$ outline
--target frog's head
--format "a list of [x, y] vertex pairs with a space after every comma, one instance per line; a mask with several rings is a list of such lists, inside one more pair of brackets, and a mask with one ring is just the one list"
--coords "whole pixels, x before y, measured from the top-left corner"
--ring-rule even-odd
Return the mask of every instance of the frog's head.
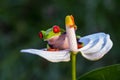
[[60, 36], [63, 31], [64, 33], [64, 30], [62, 29], [60, 29], [60, 27], [56, 25], [54, 26], [53, 27], [46, 30], [47, 31], [41, 30], [43, 31], [39, 32], [39, 37], [45, 41], [46, 41], [57, 36]]

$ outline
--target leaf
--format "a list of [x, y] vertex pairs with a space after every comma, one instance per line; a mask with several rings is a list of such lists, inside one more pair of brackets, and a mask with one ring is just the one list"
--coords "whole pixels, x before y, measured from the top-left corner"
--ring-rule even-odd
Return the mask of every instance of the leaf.
[[113, 65], [105, 67], [98, 69], [92, 71], [85, 74], [81, 76], [78, 80], [120, 80], [120, 64], [117, 64]]

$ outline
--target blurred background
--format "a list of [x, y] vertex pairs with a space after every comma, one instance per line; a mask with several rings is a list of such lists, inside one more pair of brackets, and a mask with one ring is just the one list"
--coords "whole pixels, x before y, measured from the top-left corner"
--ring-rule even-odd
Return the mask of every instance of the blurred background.
[[38, 37], [38, 32], [41, 30], [45, 30], [53, 26], [54, 25], [58, 25], [62, 27], [62, 28], [66, 28], [65, 27], [64, 19], [66, 15], [71, 14], [75, 17], [75, 21], [78, 27], [77, 34], [78, 34], [82, 36], [90, 34], [97, 32], [102, 32], [109, 33], [113, 41], [114, 45], [110, 52], [100, 60], [95, 62], [92, 62], [85, 59], [80, 55], [77, 56], [77, 76], [79, 76], [85, 73], [94, 69], [109, 65], [115, 64], [119, 64], [120, 62], [120, 9], [120, 0], [0, 0], [0, 80], [53, 80], [71, 80], [71, 63], [69, 62], [53, 63], [49, 62], [44, 59], [40, 57], [35, 55], [29, 54], [20, 53], [21, 48], [22, 49], [29, 48], [36, 48], [38, 49], [46, 47], [46, 42], [45, 42]]

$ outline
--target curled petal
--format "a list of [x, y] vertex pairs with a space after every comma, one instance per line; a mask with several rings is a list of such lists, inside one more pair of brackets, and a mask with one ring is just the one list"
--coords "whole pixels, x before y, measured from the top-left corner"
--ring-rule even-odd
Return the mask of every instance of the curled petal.
[[76, 38], [75, 31], [74, 27], [75, 29], [74, 17], [72, 15], [68, 15], [67, 17], [66, 15], [65, 21], [66, 27], [66, 31], [68, 39], [69, 46], [71, 51], [77, 52], [78, 48], [77, 50], [77, 43]]
[[65, 50], [57, 51], [48, 51], [45, 49], [40, 49], [42, 50], [36, 49], [24, 49], [20, 51], [22, 52], [29, 53], [38, 55], [47, 60], [51, 62], [65, 62], [70, 61], [70, 56], [69, 51]]
[[77, 50], [77, 44], [75, 32], [74, 28], [66, 27], [66, 29], [68, 40], [69, 46], [71, 51], [73, 51], [77, 52], [78, 48]]
[[89, 35], [81, 38], [79, 41], [84, 43], [84, 47], [78, 50], [81, 52], [82, 56], [89, 60], [94, 60], [92, 61], [97, 60], [101, 58], [111, 49], [113, 44], [111, 40], [109, 35], [104, 33], [97, 33], [95, 34]]
[[87, 54], [88, 52], [88, 54], [96, 52], [100, 50], [102, 46], [102, 45], [104, 42], [104, 38], [105, 34], [103, 33], [96, 33], [98, 34], [87, 35], [89, 36], [82, 37], [79, 41], [84, 43], [84, 47], [80, 49], [79, 50]]

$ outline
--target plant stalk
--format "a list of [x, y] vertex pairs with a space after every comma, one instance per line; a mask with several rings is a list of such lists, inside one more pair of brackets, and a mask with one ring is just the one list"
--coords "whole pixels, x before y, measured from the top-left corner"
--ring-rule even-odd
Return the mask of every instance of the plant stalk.
[[76, 52], [71, 52], [71, 56], [72, 64], [72, 80], [76, 80]]

